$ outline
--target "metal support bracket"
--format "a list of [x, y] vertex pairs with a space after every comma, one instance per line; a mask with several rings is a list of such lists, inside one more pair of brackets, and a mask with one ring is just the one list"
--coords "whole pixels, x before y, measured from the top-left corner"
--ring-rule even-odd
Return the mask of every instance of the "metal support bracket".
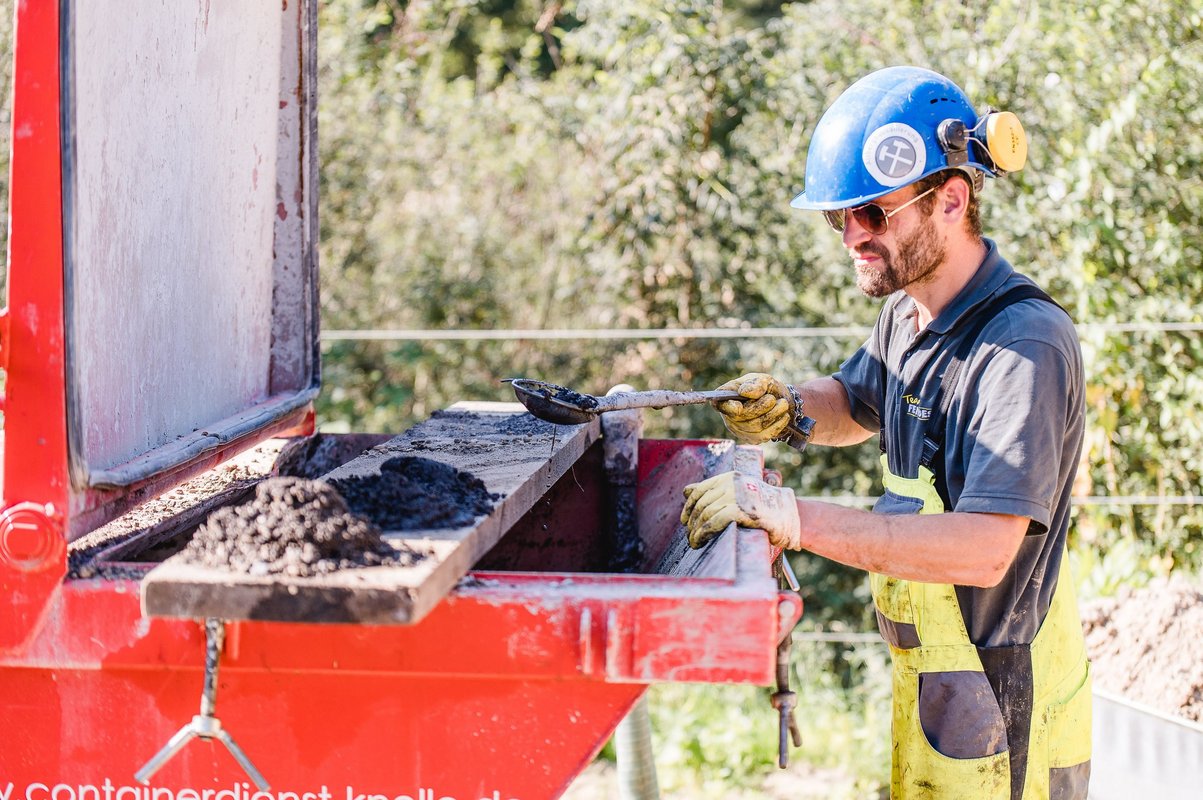
[[790, 690], [789, 672], [792, 648], [792, 633], [787, 633], [777, 647], [777, 690], [770, 698], [771, 705], [779, 712], [779, 733], [778, 766], [782, 769], [787, 768], [789, 763], [789, 743], [791, 739], [794, 747], [800, 747], [803, 742], [794, 712], [797, 702], [797, 694]]
[[205, 665], [200, 714], [196, 715], [172, 737], [162, 749], [134, 774], [139, 783], [148, 784], [151, 777], [172, 758], [194, 737], [206, 741], [216, 739], [222, 743], [260, 791], [265, 791], [271, 788], [262, 775], [221, 724], [215, 715], [215, 699], [220, 659], [225, 639], [225, 621], [217, 618], [207, 618], [204, 622], [206, 637]]
[[[610, 526], [612, 530], [613, 552], [609, 571], [626, 573], [638, 571], [644, 555], [644, 549], [638, 528], [637, 499], [638, 449], [644, 426], [642, 408], [615, 411], [600, 415], [607, 491], [610, 509]], [[609, 391], [606, 396], [633, 390], [629, 385], [619, 384]]]
[[783, 549], [774, 563], [775, 573], [779, 580], [783, 580], [792, 592], [796, 593], [800, 591], [800, 585]]
[[[801, 733], [794, 714], [797, 703], [797, 694], [790, 689], [790, 670], [792, 647], [792, 633], [787, 630], [778, 644], [776, 663], [777, 691], [770, 698], [771, 705], [779, 713], [778, 748], [778, 766], [782, 769], [787, 768], [789, 763], [789, 743], [792, 739], [793, 747], [800, 747], [802, 743]], [[782, 550], [774, 564], [776, 576], [796, 593], [800, 586], [784, 551]]]

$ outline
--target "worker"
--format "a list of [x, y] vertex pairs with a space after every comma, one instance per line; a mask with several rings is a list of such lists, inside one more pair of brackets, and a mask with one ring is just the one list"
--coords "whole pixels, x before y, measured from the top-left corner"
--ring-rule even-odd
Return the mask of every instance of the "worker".
[[876, 618], [893, 660], [892, 798], [1085, 799], [1090, 765], [1090, 678], [1066, 548], [1071, 489], [1083, 442], [1084, 383], [1079, 342], [1068, 314], [1012, 266], [980, 231], [979, 199], [985, 180], [1022, 168], [1028, 147], [1020, 121], [1010, 112], [977, 114], [960, 88], [940, 74], [916, 67], [892, 67], [871, 73], [847, 88], [821, 117], [808, 148], [804, 190], [790, 205], [819, 211], [842, 237], [864, 294], [886, 299], [869, 339], [834, 374], [792, 386], [766, 373], [750, 373], [721, 386], [743, 396], [717, 405], [735, 436], [754, 444], [790, 435], [806, 415], [814, 420], [813, 443], [850, 446], [879, 433], [884, 491], [872, 512], [796, 497], [791, 490], [727, 472], [686, 488], [682, 521], [695, 548], [733, 523], [765, 530], [776, 547], [808, 551], [869, 572]]

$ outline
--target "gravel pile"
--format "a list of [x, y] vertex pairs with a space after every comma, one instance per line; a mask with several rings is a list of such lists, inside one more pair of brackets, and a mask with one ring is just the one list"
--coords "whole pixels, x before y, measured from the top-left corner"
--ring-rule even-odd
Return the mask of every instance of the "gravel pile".
[[1083, 603], [1082, 612], [1087, 651], [1092, 661], [1092, 672], [1095, 686], [1167, 713], [1196, 721], [1203, 721], [1203, 588], [1182, 580], [1168, 581], [1161, 580], [1141, 589], [1122, 589], [1117, 596]]
[[490, 494], [482, 481], [471, 474], [434, 460], [409, 456], [398, 456], [384, 461], [379, 468], [379, 474], [333, 479], [329, 483], [341, 493], [351, 511], [368, 518], [385, 530], [394, 531], [458, 528], [473, 524], [477, 517], [489, 514], [498, 495]]
[[258, 485], [253, 499], [241, 505], [219, 509], [210, 515], [198, 529], [178, 558], [184, 562], [256, 576], [275, 575], [306, 577], [325, 575], [342, 569], [377, 566], [409, 566], [422, 557], [408, 548], [400, 549], [383, 540], [379, 528], [372, 522], [352, 512], [338, 491], [325, 482], [291, 477], [266, 479]]

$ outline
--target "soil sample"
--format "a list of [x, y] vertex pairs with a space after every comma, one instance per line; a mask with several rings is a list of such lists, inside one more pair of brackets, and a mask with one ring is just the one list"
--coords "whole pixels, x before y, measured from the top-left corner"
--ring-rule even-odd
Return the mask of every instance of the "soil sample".
[[489, 493], [483, 482], [471, 474], [434, 460], [409, 456], [398, 456], [382, 462], [376, 474], [331, 479], [330, 484], [341, 493], [351, 511], [366, 517], [385, 530], [394, 531], [459, 528], [473, 524], [478, 517], [490, 514], [499, 495]]
[[584, 411], [589, 411], [597, 407], [599, 403], [595, 396], [580, 393], [568, 388], [544, 381], [531, 380], [522, 382], [524, 389], [534, 393], [546, 399], [550, 399], [573, 406]]
[[392, 438], [386, 434], [366, 434], [362, 433], [336, 434], [315, 433], [309, 436], [290, 439], [283, 446], [272, 468], [272, 475], [317, 479], [345, 464], [367, 450]]
[[186, 542], [179, 540], [179, 530], [186, 528], [190, 530], [216, 507], [225, 504], [221, 498], [248, 492], [252, 486], [267, 476], [285, 443], [277, 438], [262, 443], [142, 504], [68, 545], [68, 578], [141, 579], [152, 565], [178, 552]]
[[370, 521], [353, 513], [337, 490], [325, 482], [291, 477], [278, 477], [262, 481], [256, 488], [254, 498], [245, 504], [218, 509], [198, 528], [188, 545], [178, 557], [183, 562], [255, 576], [278, 575], [305, 577], [325, 575], [341, 569], [377, 566], [409, 566], [422, 557], [408, 548], [399, 548], [383, 540], [379, 528]]
[[1087, 651], [1092, 661], [1092, 672], [1095, 686], [1147, 706], [1194, 721], [1203, 721], [1203, 590], [1184, 581], [1160, 580], [1140, 590], [1122, 589], [1117, 596], [1083, 603], [1082, 612]]
[[[584, 395], [573, 390], [552, 384], [548, 384], [548, 390], [539, 391], [545, 397], [550, 396], [555, 400], [569, 404], [586, 411], [596, 408], [599, 404], [597, 399], [590, 395]], [[554, 388], [554, 395], [549, 391]]]

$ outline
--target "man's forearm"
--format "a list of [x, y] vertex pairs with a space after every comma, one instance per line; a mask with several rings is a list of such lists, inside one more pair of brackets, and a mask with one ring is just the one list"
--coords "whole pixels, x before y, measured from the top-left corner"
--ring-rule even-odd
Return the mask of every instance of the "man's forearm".
[[833, 378], [823, 377], [795, 386], [803, 400], [804, 413], [816, 421], [812, 442], [820, 445], [843, 446], [861, 443], [874, 434], [860, 426], [851, 416], [851, 408], [843, 385]]
[[884, 515], [817, 501], [798, 500], [802, 548], [847, 565], [908, 580], [987, 587], [996, 585], [1006, 574], [1028, 527], [1029, 519], [1010, 515], [956, 512], [936, 515]]

